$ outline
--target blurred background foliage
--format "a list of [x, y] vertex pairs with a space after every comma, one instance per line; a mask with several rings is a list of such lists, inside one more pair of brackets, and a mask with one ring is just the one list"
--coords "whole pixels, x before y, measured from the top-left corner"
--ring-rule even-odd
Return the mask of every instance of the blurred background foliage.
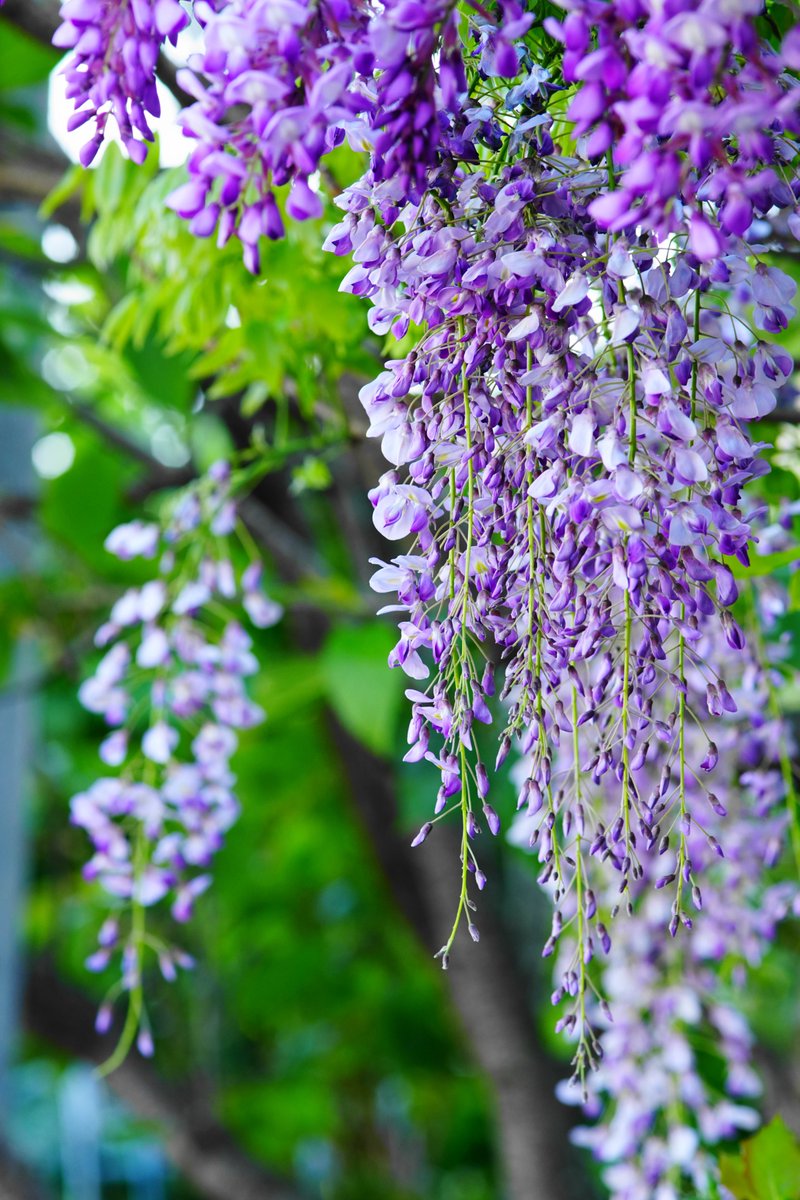
[[[494, 848], [492, 948], [461, 946], [450, 991], [432, 959], [438, 919], [449, 915], [434, 858], [411, 874], [405, 857], [409, 835], [428, 811], [433, 779], [424, 766], [396, 768], [404, 746], [404, 680], [384, 665], [393, 637], [366, 585], [375, 542], [365, 492], [382, 468], [356, 399], [359, 385], [376, 373], [386, 346], [368, 330], [365, 306], [337, 290], [343, 263], [319, 249], [334, 209], [318, 224], [290, 225], [287, 240], [264, 247], [262, 276], [247, 275], [237, 250], [193, 238], [163, 204], [181, 169], [159, 170], [157, 148], [143, 168], [132, 167], [112, 144], [91, 173], [71, 166], [47, 131], [48, 77], [57, 60], [37, 29], [0, 17], [0, 394], [4, 472], [0, 480], [0, 705], [25, 711], [32, 743], [22, 792], [6, 787], [5, 806], [24, 803], [27, 827], [0, 855], [25, 857], [29, 870], [15, 901], [29, 969], [3, 970], [0, 986], [25, 1032], [0, 1064], [1, 1120], [16, 1196], [61, 1195], [82, 1200], [121, 1196], [360, 1200], [566, 1200], [601, 1195], [592, 1166], [574, 1149], [567, 1168], [547, 1163], [528, 1191], [504, 1183], [517, 1139], [542, 1135], [564, 1159], [565, 1121], [551, 1086], [569, 1052], [556, 1041], [537, 949], [542, 924], [531, 859], [510, 847]], [[83, 968], [101, 918], [100, 897], [79, 877], [86, 841], [68, 822], [68, 799], [98, 775], [98, 722], [79, 708], [75, 690], [93, 655], [91, 635], [118, 592], [138, 575], [103, 551], [103, 540], [114, 524], [157, 510], [165, 495], [221, 456], [252, 442], [272, 466], [245, 514], [267, 562], [270, 591], [287, 606], [287, 621], [259, 638], [263, 668], [255, 694], [269, 720], [246, 738], [237, 762], [243, 810], [184, 942], [199, 966], [175, 985], [151, 978], [148, 1001], [158, 1043], [155, 1067], [134, 1061], [102, 1087], [77, 1063], [103, 1056], [90, 1024], [104, 985]], [[747, 995], [768, 1085], [768, 1106], [798, 1127], [797, 937], [788, 929]], [[790, 422], [764, 431], [777, 448], [772, 494], [800, 495], [800, 431]], [[358, 173], [357, 159], [343, 149], [330, 162], [330, 194]], [[744, 1178], [748, 1163], [730, 1147], [729, 1177]], [[510, 816], [514, 796], [509, 784], [499, 806]], [[782, 265], [800, 279], [798, 260], [787, 255]], [[800, 351], [800, 332], [791, 330], [786, 344]], [[47, 4], [31, 5], [46, 24]]]

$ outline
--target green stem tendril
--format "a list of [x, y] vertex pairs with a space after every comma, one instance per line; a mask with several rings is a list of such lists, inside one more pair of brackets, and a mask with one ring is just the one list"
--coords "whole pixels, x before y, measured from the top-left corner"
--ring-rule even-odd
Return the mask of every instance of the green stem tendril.
[[[462, 362], [461, 381], [464, 409], [465, 438], [468, 457], [467, 468], [467, 528], [463, 570], [460, 642], [460, 676], [457, 682], [459, 692], [454, 710], [455, 721], [464, 716], [469, 704], [468, 681], [463, 674], [469, 663], [468, 635], [469, 583], [474, 533], [474, 468], [472, 457], [471, 408], [466, 364]], [[461, 798], [460, 805], [462, 820], [461, 851], [461, 880], [460, 895], [454, 920], [448, 939], [438, 955], [445, 970], [462, 917], [469, 907], [468, 890], [469, 868], [469, 819], [471, 807], [468, 764], [463, 739], [459, 747], [461, 786]], [[464, 321], [459, 319], [459, 337], [462, 343], [465, 335]], [[454, 502], [455, 482], [451, 475], [451, 502]], [[451, 598], [453, 573], [451, 568]], [[470, 933], [474, 927], [470, 924]]]
[[[685, 659], [685, 638], [681, 631], [678, 642], [678, 674], [680, 685], [678, 700], [678, 743], [679, 765], [679, 844], [677, 860], [677, 891], [674, 908], [674, 917], [679, 918], [682, 912], [682, 905], [685, 867], [688, 859], [686, 841], [686, 828], [685, 824], [687, 812], [686, 799], [686, 764], [685, 741], [686, 698]], [[685, 616], [685, 606], [681, 605], [681, 622]]]
[[126, 1059], [135, 1041], [143, 1021], [144, 1003], [142, 969], [144, 948], [146, 941], [145, 908], [137, 897], [137, 881], [140, 877], [145, 864], [146, 850], [141, 831], [136, 842], [134, 854], [133, 891], [131, 906], [131, 928], [129, 944], [133, 961], [130, 967], [131, 984], [128, 990], [128, 1003], [125, 1021], [118, 1043], [109, 1057], [95, 1069], [98, 1077], [106, 1077], [118, 1068]]
[[[587, 1024], [586, 1007], [587, 974], [585, 958], [586, 940], [584, 898], [584, 885], [581, 836], [578, 832], [575, 843], [575, 872], [578, 960], [578, 992], [579, 1044], [575, 1062], [583, 1093], [586, 1093], [585, 1078], [587, 1062], [591, 1057], [587, 1043], [588, 1028]], [[581, 773], [579, 755], [578, 707], [576, 686], [571, 688], [572, 710], [573, 762], [573, 775], [576, 805], [580, 806], [581, 796]]]

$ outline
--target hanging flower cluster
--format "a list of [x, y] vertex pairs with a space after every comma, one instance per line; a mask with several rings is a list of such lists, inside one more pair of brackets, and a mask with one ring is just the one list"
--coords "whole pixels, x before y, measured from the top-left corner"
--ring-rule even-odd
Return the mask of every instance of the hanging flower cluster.
[[[366, 100], [348, 91], [353, 72], [348, 37], [363, 38], [368, 17], [367, 6], [342, 0], [314, 5], [295, 0], [277, 4], [256, 0], [227, 5], [208, 29], [201, 69], [205, 84], [195, 72], [183, 71], [180, 80], [197, 101], [183, 117], [185, 133], [198, 142], [189, 162], [191, 180], [176, 191], [168, 202], [191, 221], [192, 232], [208, 237], [219, 226], [220, 245], [236, 230], [243, 243], [249, 268], [258, 271], [258, 242], [262, 235], [274, 238], [283, 236], [283, 222], [272, 187], [293, 181], [286, 209], [296, 219], [322, 215], [322, 201], [308, 184], [327, 146], [331, 125], [342, 127], [356, 118]], [[231, 123], [231, 113], [244, 105], [245, 115]]]
[[93, 121], [93, 134], [81, 151], [81, 161], [85, 167], [93, 161], [106, 135], [109, 116], [113, 117], [126, 150], [134, 162], [143, 163], [153, 135], [149, 119], [160, 116], [160, 104], [156, 84], [156, 66], [161, 48], [165, 41], [175, 44], [179, 33], [189, 24], [189, 15], [177, 0], [64, 0], [61, 6], [61, 24], [53, 39], [57, 47], [73, 51], [66, 67], [67, 97], [74, 102], [75, 111], [68, 124], [70, 130]]
[[[794, 159], [800, 126], [800, 90], [785, 68], [800, 68], [800, 30], [794, 25], [776, 47], [759, 38], [757, 23], [765, 7], [757, 0], [703, 0], [698, 4], [665, 5], [647, 0], [614, 0], [610, 3], [563, 0], [568, 16], [563, 25], [550, 18], [545, 23], [551, 34], [564, 44], [563, 79], [581, 84], [567, 112], [577, 134], [586, 134], [585, 153], [592, 160], [611, 152], [622, 173], [618, 189], [594, 200], [591, 212], [604, 228], [620, 231], [646, 225], [662, 237], [688, 226], [690, 249], [703, 261], [724, 254], [724, 235], [744, 236], [756, 215], [765, 215], [773, 206], [794, 208], [799, 193], [784, 165]], [[702, 211], [705, 200], [718, 208], [719, 228]]]
[[[750, 650], [733, 653], [714, 622], [705, 621], [702, 637], [703, 656], [728, 670], [738, 713], [701, 726], [694, 721], [685, 735], [699, 756], [713, 735], [713, 756], [719, 760], [710, 792], [698, 773], [685, 780], [694, 816], [685, 831], [687, 853], [705, 881], [695, 892], [696, 923], [691, 936], [671, 941], [662, 935], [671, 910], [664, 872], [668, 845], [651, 846], [641, 857], [643, 873], [632, 890], [633, 919], [616, 922], [612, 949], [601, 967], [605, 1001], [587, 976], [580, 949], [578, 895], [568, 896], [563, 915], [564, 943], [556, 971], [555, 1002], [568, 1001], [563, 1025], [577, 1037], [591, 1020], [601, 1032], [589, 1035], [601, 1060], [597, 1072], [561, 1087], [562, 1100], [583, 1105], [586, 1115], [600, 1120], [575, 1132], [575, 1142], [590, 1147], [605, 1167], [603, 1176], [615, 1200], [679, 1200], [684, 1185], [703, 1196], [718, 1175], [711, 1147], [758, 1125], [758, 1113], [749, 1105], [760, 1092], [760, 1082], [751, 1064], [752, 1038], [746, 1022], [733, 1003], [736, 989], [745, 984], [747, 970], [758, 964], [786, 912], [800, 910], [798, 882], [769, 882], [766, 874], [779, 858], [789, 822], [785, 801], [795, 804], [785, 724], [776, 714], [772, 691], [780, 678], [773, 667], [761, 664]], [[590, 858], [586, 882], [600, 911], [610, 911], [619, 899], [612, 880]], [[694, 713], [702, 710], [705, 679], [692, 668], [686, 673], [687, 703]], [[785, 604], [785, 597], [772, 585], [762, 590], [759, 605], [766, 625]], [[661, 774], [647, 763], [634, 773], [641, 794], [660, 791]], [[522, 846], [537, 838], [535, 821], [520, 813], [509, 835]], [[719, 965], [732, 964], [731, 991], [720, 993]], [[606, 821], [615, 819], [616, 790], [605, 787]], [[700, 1061], [711, 1053], [718, 1061], [713, 1087]], [[653, 690], [660, 719], [669, 720], [666, 699]], [[572, 770], [571, 749], [565, 746], [563, 770]], [[766, 528], [764, 538], [777, 545]]]
[[[691, 817], [685, 786], [666, 786], [657, 803], [638, 791], [634, 774], [649, 757], [658, 759], [666, 779], [701, 767], [686, 756], [686, 672], [703, 671], [708, 714], [735, 708], [725, 681], [702, 654], [701, 626], [714, 620], [730, 646], [741, 650], [745, 636], [728, 610], [738, 594], [728, 556], [747, 564], [751, 529], [739, 506], [742, 485], [765, 469], [746, 431], [748, 422], [774, 407], [774, 386], [791, 371], [790, 357], [758, 341], [743, 313], [764, 278], [786, 320], [791, 284], [751, 263], [751, 246], [731, 243], [721, 271], [702, 265], [680, 239], [658, 250], [648, 237], [611, 241], [586, 212], [606, 176], [562, 155], [554, 167], [541, 152], [547, 127], [539, 125], [537, 166], [509, 169], [490, 183], [482, 172], [465, 171], [445, 211], [435, 194], [406, 214], [400, 235], [378, 223], [361, 184], [343, 199], [351, 213], [328, 241], [357, 260], [343, 286], [374, 298], [373, 326], [403, 332], [411, 319], [426, 330], [415, 349], [363, 390], [362, 399], [387, 456], [396, 466], [371, 494], [376, 526], [392, 540], [416, 534], [417, 552], [382, 566], [372, 582], [378, 591], [396, 590], [406, 612], [393, 660], [416, 680], [435, 674], [427, 690], [414, 689], [410, 758], [430, 757], [442, 771], [437, 811], [460, 809], [464, 831], [464, 908], [469, 870], [481, 884], [472, 843], [482, 807], [491, 830], [498, 824], [485, 800], [489, 778], [474, 746], [474, 723], [489, 721], [495, 673], [489, 663], [492, 647], [499, 647], [510, 714], [501, 736], [500, 761], [516, 739], [534, 756], [518, 802], [538, 815], [556, 897], [576, 885], [583, 853], [603, 856], [623, 893], [641, 872], [640, 849], [657, 843], [665, 825]], [[674, 934], [694, 879], [682, 837], [675, 850]], [[598, 828], [593, 795], [607, 777], [615, 780], [619, 808], [608, 828]], [[554, 776], [553, 750], [565, 738], [580, 741], [574, 778]], [[649, 686], [669, 690], [673, 706], [663, 722], [655, 718]], [[716, 295], [734, 277], [738, 288], [721, 304]]]
[[[371, 494], [377, 527], [390, 539], [416, 538], [415, 552], [381, 565], [373, 583], [377, 591], [397, 591], [404, 617], [393, 661], [416, 680], [433, 680], [412, 690], [411, 759], [430, 758], [442, 773], [434, 816], [461, 812], [463, 880], [456, 924], [442, 952], [445, 963], [461, 916], [470, 913], [469, 880], [484, 886], [474, 843], [482, 817], [493, 833], [498, 827], [474, 730], [491, 719], [495, 647], [501, 661], [501, 695], [511, 701], [497, 762], [517, 741], [531, 761], [518, 801], [535, 818], [556, 906], [568, 892], [582, 895], [582, 957], [609, 940], [584, 877], [586, 855], [603, 861], [622, 896], [645, 874], [642, 859], [673, 826], [670, 931], [689, 924], [698, 864], [688, 852], [693, 800], [685, 781], [693, 772], [713, 770], [716, 755], [688, 743], [687, 673], [698, 672], [704, 681], [704, 720], [737, 707], [724, 678], [703, 653], [703, 629], [711, 623], [732, 649], [743, 650], [745, 636], [729, 610], [738, 594], [729, 560], [747, 565], [752, 532], [740, 504], [743, 485], [767, 469], [746, 430], [750, 421], [769, 414], [792, 360], [760, 339], [759, 331], [783, 328], [793, 314], [793, 282], [758, 260], [758, 245], [719, 224], [725, 203], [707, 202], [705, 216], [724, 254], [696, 253], [691, 222], [662, 238], [646, 227], [610, 234], [596, 219], [597, 204], [620, 189], [614, 162], [597, 164], [556, 144], [557, 88], [541, 69], [505, 95], [503, 115], [478, 93], [458, 150], [439, 150], [443, 165], [421, 203], [407, 203], [386, 219], [388, 186], [370, 173], [338, 200], [348, 215], [328, 236], [327, 248], [356, 260], [341, 286], [373, 300], [372, 327], [402, 337], [413, 324], [423, 329], [416, 347], [362, 391], [362, 400], [393, 469]], [[659, 766], [661, 783], [654, 795], [641, 794], [635, 775], [649, 761]], [[567, 776], [554, 769], [554, 752], [563, 740], [574, 744], [573, 767]], [[484, 148], [504, 144], [514, 164], [489, 170]], [[613, 780], [617, 810], [606, 824], [598, 798]], [[670, 710], [657, 718], [654, 690], [671, 696]], [[558, 906], [548, 953], [556, 946], [560, 920]], [[591, 1061], [591, 1045], [581, 1041], [579, 1062]]]
[[[99, 947], [87, 963], [92, 970], [103, 970], [118, 956], [123, 974], [111, 997], [125, 991], [136, 997], [134, 1007], [139, 1011], [143, 959], [148, 946], [155, 949], [163, 975], [170, 980], [186, 956], [145, 933], [145, 911], [163, 900], [169, 902], [173, 919], [183, 923], [191, 917], [194, 901], [211, 885], [210, 866], [238, 812], [230, 761], [237, 747], [237, 732], [258, 724], [265, 714], [247, 695], [246, 681], [259, 669], [249, 635], [232, 614], [232, 607], [244, 607], [253, 626], [266, 627], [278, 621], [282, 610], [261, 591], [261, 563], [254, 561], [239, 574], [231, 558], [229, 540], [237, 528], [236, 507], [230, 493], [230, 469], [222, 462], [180, 497], [163, 526], [137, 521], [117, 527], [107, 539], [106, 548], [120, 560], [153, 560], [156, 577], [121, 595], [94, 639], [106, 652], [79, 692], [83, 707], [103, 717], [110, 730], [100, 748], [100, 759], [115, 773], [100, 778], [71, 800], [72, 820], [88, 832], [94, 852], [83, 873], [88, 880], [96, 880], [117, 904], [99, 932]], [[145, 1048], [150, 1037], [141, 1009], [136, 1022]], [[110, 1021], [110, 1007], [101, 1008], [101, 1025]]]

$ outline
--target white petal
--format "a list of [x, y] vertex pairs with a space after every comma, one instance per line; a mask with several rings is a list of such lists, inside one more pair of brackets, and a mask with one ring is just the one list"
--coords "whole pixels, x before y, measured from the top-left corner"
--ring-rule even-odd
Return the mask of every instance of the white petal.
[[633, 500], [643, 493], [644, 487], [642, 479], [627, 465], [620, 464], [616, 469], [613, 482], [614, 492], [621, 499], [627, 501]]
[[677, 450], [675, 456], [676, 473], [684, 482], [695, 483], [705, 482], [708, 478], [708, 472], [706, 464], [700, 455], [694, 450], [683, 448]]
[[540, 326], [540, 321], [538, 316], [535, 312], [531, 312], [512, 327], [507, 336], [508, 340], [513, 341], [521, 340], [538, 330]]
[[532, 274], [539, 261], [538, 255], [529, 251], [516, 251], [504, 255], [500, 261], [500, 265], [504, 270], [518, 276], [528, 276]]
[[592, 412], [587, 410], [576, 416], [573, 421], [568, 441], [568, 447], [574, 453], [582, 457], [588, 457], [594, 452], [594, 435], [595, 421]]
[[601, 440], [599, 446], [603, 465], [610, 471], [627, 462], [627, 452], [618, 436], [610, 429]]
[[589, 291], [589, 282], [581, 273], [575, 273], [552, 304], [553, 311], [560, 312], [566, 308], [580, 303], [587, 295]]
[[611, 333], [611, 345], [618, 345], [638, 329], [640, 321], [639, 314], [631, 308], [626, 307], [617, 311], [614, 320]]
[[528, 494], [531, 498], [538, 499], [542, 499], [551, 497], [555, 494], [556, 488], [556, 472], [555, 468], [549, 468], [543, 472], [533, 481], [528, 490]]
[[673, 389], [669, 379], [665, 372], [659, 368], [650, 368], [644, 372], [644, 390], [647, 395], [660, 395], [668, 393]]

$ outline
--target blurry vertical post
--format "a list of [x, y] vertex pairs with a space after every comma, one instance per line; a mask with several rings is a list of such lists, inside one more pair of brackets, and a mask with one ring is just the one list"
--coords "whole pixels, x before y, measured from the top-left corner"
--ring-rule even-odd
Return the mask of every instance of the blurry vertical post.
[[[27, 859], [26, 810], [35, 726], [35, 698], [30, 686], [39, 659], [33, 639], [25, 636], [12, 640], [7, 654], [0, 655], [0, 856], [0, 1074], [0, 1131], [2, 1135], [9, 1099], [9, 1076], [18, 1029], [19, 973], [19, 943]], [[37, 418], [28, 410], [5, 407], [0, 410], [0, 585], [29, 569], [36, 545], [33, 512], [37, 489], [31, 454], [37, 435]], [[13, 639], [14, 635], [6, 630], [5, 635]]]

